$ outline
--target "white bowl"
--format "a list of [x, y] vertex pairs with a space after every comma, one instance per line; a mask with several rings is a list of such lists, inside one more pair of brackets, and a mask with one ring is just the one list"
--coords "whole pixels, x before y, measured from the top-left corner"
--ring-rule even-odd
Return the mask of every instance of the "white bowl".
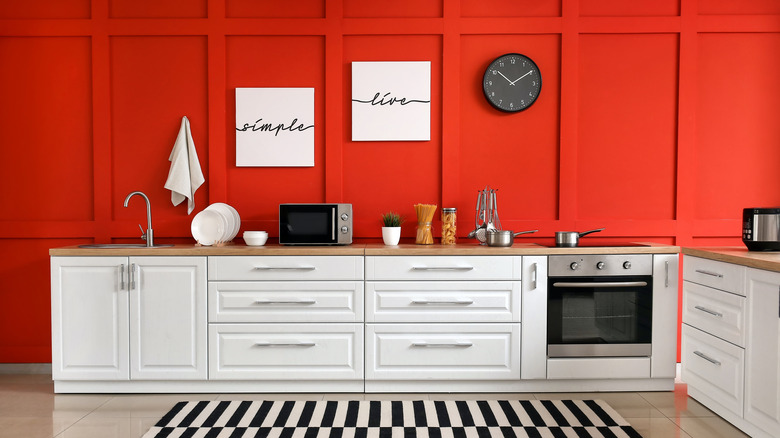
[[246, 237], [253, 237], [268, 236], [268, 233], [265, 231], [244, 231], [243, 236]]
[[244, 232], [243, 238], [247, 246], [263, 246], [266, 242], [268, 238], [268, 234], [266, 233], [263, 235], [248, 235]]

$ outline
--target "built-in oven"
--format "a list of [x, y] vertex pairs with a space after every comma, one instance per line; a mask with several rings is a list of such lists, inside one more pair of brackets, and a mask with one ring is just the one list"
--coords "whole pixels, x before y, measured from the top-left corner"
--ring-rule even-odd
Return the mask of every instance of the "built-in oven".
[[651, 357], [653, 309], [653, 259], [651, 254], [609, 254], [605, 255], [555, 255], [549, 257], [548, 274], [547, 329], [547, 352], [549, 358], [572, 357]]

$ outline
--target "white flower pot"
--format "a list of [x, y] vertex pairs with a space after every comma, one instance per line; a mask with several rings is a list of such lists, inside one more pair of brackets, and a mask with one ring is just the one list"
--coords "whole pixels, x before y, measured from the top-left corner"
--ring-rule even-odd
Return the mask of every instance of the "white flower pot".
[[385, 245], [394, 246], [399, 244], [401, 233], [401, 227], [382, 227], [382, 234], [383, 240]]

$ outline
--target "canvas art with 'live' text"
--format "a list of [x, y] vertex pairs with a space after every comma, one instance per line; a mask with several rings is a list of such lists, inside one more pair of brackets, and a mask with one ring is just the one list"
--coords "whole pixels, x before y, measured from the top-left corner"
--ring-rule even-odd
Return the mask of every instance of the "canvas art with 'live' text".
[[236, 88], [236, 165], [240, 167], [256, 166], [275, 167], [314, 167], [314, 88]]
[[430, 141], [430, 114], [431, 110], [430, 73], [431, 64], [426, 60], [413, 62], [352, 62], [352, 141]]

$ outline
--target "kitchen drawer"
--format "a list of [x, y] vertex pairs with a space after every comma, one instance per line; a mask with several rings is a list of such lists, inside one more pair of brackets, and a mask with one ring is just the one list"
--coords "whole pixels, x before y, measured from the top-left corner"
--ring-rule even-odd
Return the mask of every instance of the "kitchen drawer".
[[364, 275], [363, 256], [210, 256], [208, 260], [208, 266], [209, 280], [362, 280]]
[[683, 285], [683, 322], [741, 347], [745, 346], [745, 311], [746, 297], [714, 289], [684, 280]]
[[209, 322], [362, 322], [364, 310], [363, 290], [364, 282], [331, 281], [325, 282], [294, 281], [282, 282], [221, 282], [211, 281], [208, 286]]
[[744, 286], [746, 267], [697, 257], [685, 256], [683, 260], [683, 279], [689, 281], [744, 296]]
[[520, 324], [366, 324], [366, 379], [381, 380], [514, 380], [520, 378]]
[[429, 282], [366, 282], [366, 322], [520, 322], [520, 281], [502, 281], [466, 282], [450, 281]]
[[210, 324], [209, 329], [209, 375], [212, 380], [228, 379], [277, 380], [350, 380], [363, 378], [363, 324]]
[[521, 256], [366, 256], [366, 280], [391, 280], [395, 281], [404, 280], [521, 280]]
[[740, 417], [743, 416], [744, 382], [744, 349], [717, 338], [683, 323], [682, 330], [682, 341], [681, 354], [682, 368], [681, 377], [690, 387], [694, 388], [715, 400]]

